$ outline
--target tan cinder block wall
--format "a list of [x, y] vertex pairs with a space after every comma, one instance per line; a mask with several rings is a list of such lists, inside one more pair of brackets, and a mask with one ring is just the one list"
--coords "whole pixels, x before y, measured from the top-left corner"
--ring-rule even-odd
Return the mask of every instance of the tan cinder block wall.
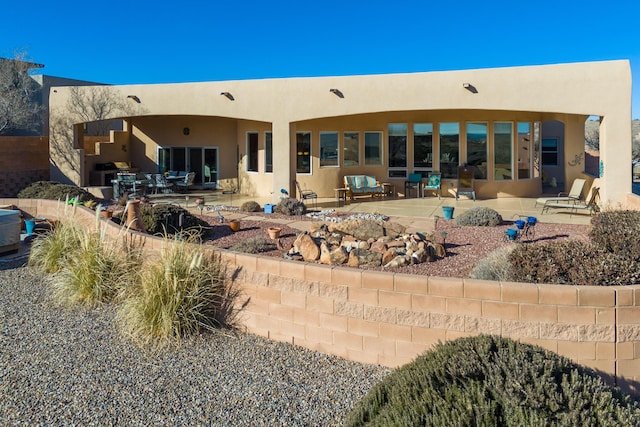
[[33, 182], [41, 180], [49, 180], [49, 142], [48, 137], [31, 136], [23, 137], [4, 136], [0, 138], [0, 197], [14, 197], [22, 189], [26, 187]]
[[[455, 278], [430, 277], [330, 266], [224, 251], [222, 259], [239, 269], [238, 281], [249, 301], [240, 319], [248, 332], [361, 362], [396, 367], [407, 363], [438, 342], [481, 334], [495, 334], [538, 345], [598, 371], [609, 381], [634, 394], [640, 394], [640, 286], [571, 286], [500, 282]], [[37, 216], [54, 217], [61, 212], [55, 201], [4, 199], [0, 203], [13, 204]], [[95, 213], [85, 208], [77, 208], [76, 217], [86, 225], [95, 224]], [[158, 250], [162, 241], [158, 238], [146, 237], [146, 249]], [[112, 233], [121, 232], [118, 226], [110, 225]]]

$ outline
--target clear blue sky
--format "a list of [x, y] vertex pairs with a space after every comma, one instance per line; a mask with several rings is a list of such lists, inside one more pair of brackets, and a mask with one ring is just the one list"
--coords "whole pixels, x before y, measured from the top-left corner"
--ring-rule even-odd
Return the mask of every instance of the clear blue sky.
[[29, 2], [12, 1], [2, 7], [4, 17], [0, 29], [0, 56], [11, 56], [15, 49], [27, 50], [32, 61], [45, 64], [43, 74], [114, 84], [179, 82], [311, 76], [374, 74], [466, 69], [621, 59], [630, 59], [634, 79], [633, 118], [640, 118], [640, 24], [640, 2], [594, 1], [451, 1], [400, 0], [392, 1], [249, 1], [183, 0], [179, 2], [136, 0], [103, 2], [34, 0]]

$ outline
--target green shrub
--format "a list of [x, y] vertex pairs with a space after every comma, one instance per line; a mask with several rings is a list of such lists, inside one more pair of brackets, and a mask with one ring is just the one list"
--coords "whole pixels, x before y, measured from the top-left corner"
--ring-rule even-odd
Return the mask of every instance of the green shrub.
[[63, 201], [67, 199], [75, 198], [78, 202], [93, 201], [98, 200], [90, 193], [83, 189], [73, 185], [69, 185], [51, 181], [36, 181], [20, 191], [17, 196], [19, 198], [38, 199], [59, 200]]
[[515, 249], [516, 245], [507, 245], [492, 252], [485, 258], [477, 262], [469, 276], [474, 279], [501, 281], [512, 281], [512, 267], [509, 258], [510, 253]]
[[[148, 233], [156, 235], [164, 235], [165, 233], [171, 235], [185, 231], [194, 232], [201, 237], [209, 236], [211, 232], [211, 228], [208, 223], [193, 215], [187, 210], [179, 206], [171, 204], [141, 204], [141, 214], [144, 225]], [[116, 217], [121, 222], [126, 218], [127, 214], [125, 210]]]
[[602, 212], [593, 217], [591, 221], [592, 225], [590, 232], [590, 239], [599, 251], [610, 252], [631, 260], [640, 261], [640, 211], [622, 210]]
[[297, 215], [303, 215], [307, 212], [306, 205], [300, 201], [294, 198], [288, 197], [280, 200], [280, 201], [274, 208], [274, 212], [279, 213], [290, 216]]
[[388, 376], [370, 390], [348, 415], [344, 425], [351, 426], [373, 425], [386, 426], [536, 426], [547, 425], [570, 426], [599, 425], [604, 426], [632, 426], [640, 424], [640, 411], [628, 396], [605, 384], [598, 376], [560, 356], [536, 346], [521, 343], [505, 338], [490, 336], [481, 336], [470, 338], [463, 338], [438, 345]]
[[577, 240], [569, 240], [560, 242], [551, 242], [546, 244], [518, 245], [509, 255], [509, 263], [511, 267], [511, 280], [520, 282], [583, 285], [598, 285], [603, 286], [640, 284], [640, 261], [631, 259], [623, 253], [604, 252], [591, 243]]
[[502, 223], [502, 216], [496, 211], [487, 207], [473, 207], [455, 218], [456, 224], [463, 226], [496, 226]]
[[250, 253], [254, 254], [264, 252], [268, 252], [276, 249], [276, 246], [274, 242], [265, 238], [261, 237], [255, 237], [253, 238], [246, 239], [237, 243], [230, 248], [232, 250], [238, 252]]
[[258, 212], [262, 211], [260, 204], [254, 201], [246, 201], [241, 205], [240, 210], [244, 212]]
[[221, 326], [230, 327], [234, 325], [236, 311], [235, 304], [238, 294], [229, 279], [224, 266], [219, 256], [207, 255], [201, 245], [193, 244], [194, 240], [165, 239], [159, 259], [151, 260], [140, 271], [139, 280], [123, 290], [122, 304], [118, 314], [118, 322], [124, 332], [142, 344], [156, 344], [160, 346], [177, 341], [189, 334]]

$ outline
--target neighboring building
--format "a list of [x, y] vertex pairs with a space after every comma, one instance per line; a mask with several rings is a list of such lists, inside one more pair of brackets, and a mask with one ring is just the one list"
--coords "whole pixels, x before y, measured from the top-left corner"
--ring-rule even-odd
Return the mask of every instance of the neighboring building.
[[[142, 171], [195, 170], [199, 185], [233, 186], [246, 195], [277, 198], [283, 188], [294, 196], [296, 180], [324, 197], [333, 197], [335, 188], [342, 187], [344, 175], [366, 174], [394, 184], [399, 191], [410, 172], [442, 171], [444, 192], [456, 185], [456, 169], [459, 164], [473, 164], [476, 170], [476, 195], [481, 198], [510, 197], [535, 197], [542, 192], [541, 164], [547, 181], [553, 176], [560, 186], [584, 175], [584, 121], [591, 116], [600, 116], [600, 191], [603, 203], [622, 204], [631, 189], [631, 171], [628, 164], [631, 151], [631, 73], [628, 61], [597, 62], [442, 72], [334, 77], [273, 79], [174, 84], [107, 86], [112, 98], [129, 102], [107, 118], [125, 120], [124, 131], [111, 133], [110, 143], [100, 144], [94, 154], [86, 155], [83, 143], [83, 121], [65, 108], [70, 95], [68, 88], [55, 87], [51, 94], [52, 116], [65, 117], [73, 131], [52, 138], [52, 179], [92, 186], [91, 173], [98, 162], [127, 161]], [[59, 147], [67, 147], [63, 156]]]

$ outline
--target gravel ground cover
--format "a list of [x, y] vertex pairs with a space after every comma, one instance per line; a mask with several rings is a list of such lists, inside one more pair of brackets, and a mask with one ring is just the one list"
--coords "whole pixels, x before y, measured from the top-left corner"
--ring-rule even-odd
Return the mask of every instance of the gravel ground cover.
[[[524, 243], [547, 242], [570, 239], [588, 240], [589, 225], [538, 223], [533, 228], [534, 233], [515, 242], [506, 240], [506, 228], [516, 228], [512, 220], [495, 227], [457, 226], [454, 220], [439, 219], [434, 234], [437, 243], [445, 242], [447, 257], [432, 263], [421, 263], [398, 268], [370, 267], [358, 267], [364, 269], [444, 277], [468, 277], [477, 261], [483, 259], [491, 252], [503, 246]], [[241, 220], [241, 231], [235, 233], [231, 232], [227, 224], [220, 224], [216, 216], [204, 215], [199, 217], [208, 222], [214, 228], [214, 236], [205, 243], [226, 249], [243, 240], [255, 237], [268, 238], [267, 228], [275, 224], [267, 220]], [[299, 230], [277, 224], [282, 228], [281, 243], [285, 251], [291, 247]], [[282, 257], [284, 250], [274, 250], [267, 252], [262, 252], [263, 256]], [[301, 217], [294, 218], [309, 221], [317, 221], [317, 219]], [[273, 217], [284, 218], [288, 217], [274, 215]]]
[[104, 305], [94, 309], [64, 308], [53, 305], [47, 284], [32, 268], [3, 265], [0, 276], [0, 425], [130, 425], [135, 426], [168, 425], [273, 426], [321, 425], [328, 426], [341, 424], [347, 411], [375, 383], [389, 373], [387, 368], [360, 364], [244, 333], [210, 333], [186, 339], [180, 347], [153, 354], [140, 350], [120, 335], [113, 323], [116, 306]]

